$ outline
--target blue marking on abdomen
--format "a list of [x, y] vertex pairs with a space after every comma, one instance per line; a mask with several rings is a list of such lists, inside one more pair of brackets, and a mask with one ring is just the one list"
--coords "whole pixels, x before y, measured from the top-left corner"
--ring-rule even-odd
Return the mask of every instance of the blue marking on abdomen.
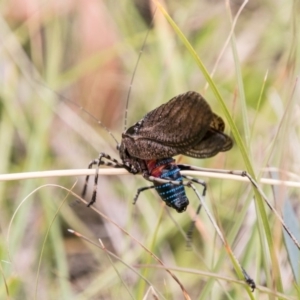
[[[154, 181], [155, 188], [158, 193], [163, 201], [169, 206], [173, 207], [179, 212], [184, 212], [189, 202], [185, 192], [184, 186], [181, 184], [179, 185], [171, 183], [161, 183]], [[165, 160], [158, 161], [156, 166], [164, 165], [164, 168], [162, 168], [160, 173], [157, 177], [165, 180], [181, 182], [184, 180], [180, 173], [180, 170], [174, 162], [172, 158]]]
[[181, 197], [186, 197], [184, 187], [183, 185], [176, 185], [168, 183], [165, 183], [155, 186], [155, 188], [161, 197], [163, 201], [167, 202], [168, 203], [172, 203], [176, 202], [177, 199]]
[[[180, 175], [179, 170], [180, 172], [179, 168], [175, 168], [177, 169], [170, 170], [161, 174], [160, 178], [164, 179], [164, 178], [168, 177], [168, 179], [171, 179], [173, 174], [179, 173]], [[176, 181], [178, 180], [182, 180], [181, 174], [178, 178], [178, 176], [176, 176]]]

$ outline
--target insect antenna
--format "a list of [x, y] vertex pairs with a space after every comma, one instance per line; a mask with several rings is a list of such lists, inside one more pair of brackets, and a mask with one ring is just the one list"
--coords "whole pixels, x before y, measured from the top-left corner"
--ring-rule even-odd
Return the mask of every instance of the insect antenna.
[[[105, 165], [109, 167], [122, 168], [123, 164], [112, 158], [108, 155], [104, 153], [100, 153], [98, 158], [91, 161], [88, 166], [88, 169], [90, 169], [94, 166], [96, 166], [95, 171], [95, 175], [94, 186], [91, 200], [88, 205], [89, 206], [93, 204], [96, 200], [97, 190], [98, 177], [98, 173], [100, 165]], [[47, 85], [40, 81], [36, 81], [41, 85], [53, 93], [57, 95], [57, 97], [75, 106], [82, 111], [87, 115], [107, 132], [116, 143], [116, 147], [118, 150], [120, 145], [118, 141], [110, 130], [98, 119], [92, 114], [88, 111], [82, 106], [66, 97], [63, 95], [48, 87]], [[81, 197], [84, 198], [86, 194], [87, 190], [88, 183], [90, 175], [85, 176], [85, 181], [83, 189], [81, 193]], [[107, 161], [103, 161], [102, 158], [108, 159]], [[77, 201], [74, 203], [78, 203]]]
[[100, 126], [108, 133], [115, 142], [117, 144], [117, 148], [119, 146], [119, 142], [118, 141], [109, 128], [106, 126], [98, 119], [92, 114], [88, 111], [82, 106], [74, 101], [71, 100], [65, 96], [52, 89], [45, 84], [41, 81], [36, 81], [45, 88], [49, 90], [53, 93], [59, 98], [63, 99], [65, 102], [69, 102], [70, 104], [74, 105], [83, 112], [87, 115]]
[[124, 120], [124, 131], [128, 130], [127, 129], [127, 125], [128, 113], [129, 102], [131, 94], [134, 78], [142, 55], [148, 38], [150, 31], [153, 26], [154, 22], [154, 19], [157, 8], [155, 8], [153, 14], [151, 22], [148, 30], [144, 39], [143, 43], [139, 52], [138, 58], [135, 64], [135, 65], [131, 78], [127, 96], [126, 101], [125, 113]]

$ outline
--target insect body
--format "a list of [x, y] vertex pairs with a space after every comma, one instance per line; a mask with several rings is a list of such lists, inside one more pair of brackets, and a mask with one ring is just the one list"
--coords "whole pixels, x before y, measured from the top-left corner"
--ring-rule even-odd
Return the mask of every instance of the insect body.
[[[154, 186], [147, 187], [147, 189], [154, 187], [160, 196], [163, 201], [169, 206], [175, 209], [178, 213], [185, 211], [189, 203], [189, 201], [185, 193], [184, 187], [182, 184], [176, 185], [171, 182], [161, 183], [154, 180]], [[155, 178], [158, 178], [170, 181], [178, 181], [179, 183], [183, 181], [183, 177], [180, 173], [180, 170], [176, 164], [174, 158], [169, 158], [165, 159], [153, 160], [146, 161], [147, 166], [149, 174]], [[138, 190], [138, 193], [134, 199], [134, 203], [135, 203], [139, 194], [143, 188]]]
[[[200, 201], [197, 213], [198, 214], [202, 205], [203, 206], [228, 252], [235, 257], [208, 209], [204, 201], [206, 186], [205, 182], [188, 176], [183, 176], [179, 171], [184, 170], [194, 170], [198, 168], [188, 165], [177, 165], [172, 157], [179, 154], [197, 158], [207, 158], [231, 149], [233, 144], [232, 139], [224, 133], [225, 124], [220, 117], [213, 113], [210, 107], [201, 95], [196, 92], [190, 91], [173, 98], [168, 102], [149, 112], [145, 117], [129, 128], [122, 135], [121, 144], [116, 145], [120, 155], [121, 162], [102, 152], [98, 158], [90, 162], [89, 168], [96, 164], [95, 183], [92, 198], [88, 205], [92, 205], [96, 201], [98, 176], [98, 169], [101, 164], [118, 168], [124, 168], [132, 174], [142, 174], [146, 180], [153, 182], [152, 186], [139, 188], [133, 202], [136, 202], [140, 193], [149, 189], [155, 188], [163, 201], [178, 212], [185, 211], [189, 203], [183, 186], [191, 187]], [[236, 258], [234, 259], [242, 271], [246, 282], [253, 291], [256, 287], [255, 283], [242, 267]], [[202, 197], [192, 183], [202, 184], [203, 188]], [[81, 197], [85, 195], [89, 177], [87, 176]]]
[[[103, 164], [120, 168], [124, 168], [129, 172], [133, 174], [142, 174], [145, 179], [154, 182], [153, 186], [139, 189], [134, 201], [135, 204], [140, 192], [151, 188], [155, 188], [162, 199], [169, 206], [175, 209], [179, 212], [185, 211], [189, 202], [185, 194], [184, 185], [190, 185], [192, 181], [200, 184], [204, 186], [203, 194], [205, 194], [205, 183], [199, 180], [192, 178], [188, 178], [188, 181], [184, 183], [185, 177], [180, 174], [180, 167], [176, 165], [173, 156], [181, 154], [196, 158], [207, 158], [215, 155], [220, 152], [230, 150], [233, 144], [232, 139], [223, 132], [225, 127], [223, 120], [220, 117], [213, 113], [210, 107], [201, 95], [196, 92], [190, 91], [173, 98], [169, 101], [148, 113], [145, 117], [126, 130], [122, 135], [122, 139], [121, 144], [117, 146], [122, 161], [121, 163], [107, 155], [103, 153], [89, 164], [89, 169], [94, 165], [99, 166]], [[96, 188], [95, 186], [92, 198], [88, 205], [92, 205], [96, 199]], [[87, 176], [83, 194], [84, 197], [89, 176]], [[95, 182], [96, 185], [98, 178], [96, 173]], [[104, 163], [103, 158], [109, 160]]]

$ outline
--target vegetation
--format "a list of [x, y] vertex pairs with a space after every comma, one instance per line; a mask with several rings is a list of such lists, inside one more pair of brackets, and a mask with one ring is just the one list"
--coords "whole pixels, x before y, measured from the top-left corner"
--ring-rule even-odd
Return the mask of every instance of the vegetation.
[[[151, 110], [182, 92], [194, 90], [202, 94], [215, 112], [225, 120], [227, 133], [233, 136], [236, 145], [230, 151], [204, 161], [181, 156], [176, 160], [201, 167], [234, 170], [246, 170], [259, 182], [262, 177], [299, 182], [299, 91], [297, 79], [299, 72], [299, 3], [295, 1], [194, 1], [166, 1], [157, 8], [152, 23], [146, 1], [114, 1], [46, 1], [38, 3], [31, 0], [1, 2], [0, 34], [2, 43], [0, 58], [1, 73], [0, 106], [0, 174], [21, 173], [25, 175], [34, 171], [83, 169], [102, 151], [118, 159], [115, 140], [94, 119], [100, 120], [120, 142], [123, 129], [127, 97], [130, 90], [127, 125], [133, 124]], [[204, 210], [197, 220], [191, 249], [186, 249], [186, 235], [199, 202], [192, 190], [186, 189], [190, 202], [187, 212], [179, 214], [165, 206], [154, 191], [145, 191], [133, 207], [132, 202], [138, 188], [149, 185], [141, 176], [116, 176], [112, 174], [99, 179], [97, 203], [89, 209], [74, 194], [80, 194], [85, 177], [56, 177], [37, 179], [0, 181], [0, 236], [1, 272], [0, 299], [151, 299], [155, 296], [161, 299], [299, 299], [299, 252], [288, 237], [284, 236], [281, 224], [265, 204], [250, 183], [227, 179], [202, 177], [208, 184], [206, 201], [232, 250], [258, 286], [253, 294], [236, 272], [231, 260]], [[259, 184], [269, 200], [282, 213], [290, 229], [300, 239], [298, 217], [299, 188]], [[150, 4], [154, 12], [157, 2], [153, 0]], [[95, 118], [81, 110], [79, 104]], [[144, 51], [138, 62], [140, 48]], [[129, 83], [134, 74], [132, 89]], [[88, 191], [92, 191], [93, 177]]]

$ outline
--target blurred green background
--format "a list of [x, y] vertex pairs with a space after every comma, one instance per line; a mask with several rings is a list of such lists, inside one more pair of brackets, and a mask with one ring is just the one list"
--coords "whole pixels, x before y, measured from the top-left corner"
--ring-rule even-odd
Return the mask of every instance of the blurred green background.
[[[138, 176], [103, 176], [99, 177], [97, 208], [131, 235], [127, 235], [98, 213], [76, 201], [62, 187], [70, 189], [76, 183], [74, 191], [80, 194], [85, 178], [61, 177], [0, 182], [0, 236], [1, 272], [0, 299], [154, 299], [183, 299], [183, 294], [177, 282], [134, 240], [132, 236], [154, 253], [173, 271], [192, 299], [299, 299], [299, 253], [285, 250], [281, 226], [267, 208], [278, 267], [273, 265], [263, 233], [259, 235], [257, 214], [255, 210], [252, 187], [248, 184], [220, 179], [205, 179], [208, 185], [207, 202], [226, 238], [244, 267], [258, 285], [256, 293], [248, 294], [243, 283], [238, 281], [231, 262], [205, 213], [201, 212], [193, 238], [193, 248], [187, 251], [185, 236], [198, 204], [194, 193], [186, 190], [191, 203], [186, 213], [180, 214], [165, 207], [154, 190], [142, 193], [136, 205], [131, 204], [137, 188], [150, 184]], [[115, 142], [92, 118], [55, 92], [81, 105], [110, 129], [119, 141], [123, 130], [126, 101], [135, 65], [151, 22], [154, 3], [140, 0], [73, 1], [1, 0], [0, 36], [1, 40], [0, 68], [0, 174], [20, 172], [83, 168], [102, 151], [118, 159]], [[300, 1], [249, 1], [242, 10], [234, 29], [234, 34], [222, 52], [232, 29], [232, 21], [242, 5], [242, 1], [186, 1], [165, 1], [163, 5], [199, 55], [209, 72], [215, 69], [214, 80], [245, 142], [249, 156], [257, 175], [297, 181], [300, 160], [299, 119], [299, 29]], [[142, 118], [146, 113], [180, 93], [194, 89], [203, 95], [217, 114], [223, 116], [223, 112], [194, 60], [165, 18], [158, 9], [135, 74], [128, 109], [128, 126]], [[202, 161], [178, 156], [179, 161], [198, 166], [222, 169], [246, 169], [239, 148], [235, 147], [230, 151]], [[288, 220], [299, 217], [299, 189], [263, 186], [264, 191], [280, 211], [291, 205]], [[110, 256], [104, 251], [67, 232], [68, 227], [78, 231], [99, 245], [98, 239], [120, 259]], [[296, 223], [289, 226], [295, 234], [299, 231]]]

